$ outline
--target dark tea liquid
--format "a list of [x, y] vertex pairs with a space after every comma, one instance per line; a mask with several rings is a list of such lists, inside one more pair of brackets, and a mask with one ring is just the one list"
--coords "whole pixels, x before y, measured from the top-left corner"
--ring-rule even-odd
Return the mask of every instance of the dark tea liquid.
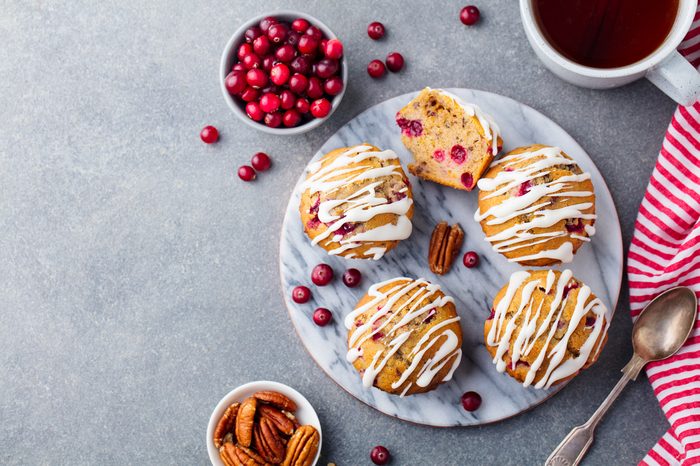
[[564, 56], [582, 65], [599, 68], [612, 68], [624, 66], [640, 61], [651, 54], [662, 44], [672, 28], [678, 9], [678, 0], [533, 0], [533, 9], [539, 25], [545, 37], [552, 46]]

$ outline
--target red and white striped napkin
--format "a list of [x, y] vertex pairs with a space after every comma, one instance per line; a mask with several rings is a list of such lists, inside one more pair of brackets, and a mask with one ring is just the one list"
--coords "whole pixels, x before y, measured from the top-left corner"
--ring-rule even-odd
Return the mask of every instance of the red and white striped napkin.
[[[628, 257], [628, 272], [632, 317], [636, 317], [645, 305], [659, 293], [674, 286], [689, 286], [700, 296], [700, 101], [689, 107], [678, 107], [668, 128], [658, 160], [640, 208]], [[687, 465], [700, 464], [700, 319], [685, 345], [676, 355], [664, 361], [647, 364], [646, 373], [662, 408], [670, 423], [670, 428], [641, 461], [641, 465]], [[697, 68], [700, 64], [700, 7], [689, 32], [678, 50]]]

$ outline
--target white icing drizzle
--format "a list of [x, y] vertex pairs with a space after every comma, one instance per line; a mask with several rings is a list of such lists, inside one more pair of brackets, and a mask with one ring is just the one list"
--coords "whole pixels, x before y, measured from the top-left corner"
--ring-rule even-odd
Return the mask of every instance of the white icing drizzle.
[[[574, 276], [569, 269], [562, 271], [558, 279], [554, 271], [550, 270], [547, 275], [544, 293], [554, 292], [554, 297], [549, 308], [543, 308], [544, 300], [534, 309], [533, 292], [541, 285], [539, 279], [528, 280], [531, 276], [530, 272], [519, 271], [512, 274], [505, 294], [494, 310], [493, 322], [487, 335], [486, 344], [498, 347], [493, 361], [500, 373], [506, 369], [505, 353], [510, 350], [511, 364], [514, 369], [521, 357], [530, 356], [538, 339], [543, 338], [544, 343], [531, 364], [522, 386], [530, 386], [548, 355], [549, 362], [541, 379], [536, 383], [535, 388], [549, 388], [552, 384], [575, 374], [584, 366], [593, 352], [597, 355], [604, 339], [596, 345], [601, 333], [607, 331], [607, 325], [603, 317], [608, 313], [601, 300], [596, 298], [587, 303], [592, 294], [589, 286], [583, 285], [578, 289], [574, 310], [563, 337], [550, 349], [554, 336], [557, 332], [564, 308], [572, 292], [564, 296], [567, 285]], [[569, 339], [585, 315], [592, 311], [596, 316], [596, 321], [590, 329], [585, 342], [580, 348], [578, 356], [564, 360]], [[518, 308], [506, 322], [507, 312], [521, 285], [522, 289]], [[516, 322], [519, 322], [519, 331], [511, 345], [511, 341], [518, 328]], [[541, 315], [546, 316], [539, 326], [537, 321]]]
[[[583, 236], [580, 232], [559, 231], [553, 232], [532, 233], [533, 228], [548, 228], [562, 220], [571, 219], [590, 220], [596, 219], [595, 213], [584, 213], [593, 207], [592, 202], [582, 202], [555, 209], [546, 209], [551, 203], [543, 197], [556, 197], [573, 198], [591, 196], [593, 191], [579, 191], [573, 189], [573, 183], [582, 182], [591, 178], [589, 173], [585, 172], [579, 175], [564, 176], [552, 181], [530, 185], [529, 191], [519, 196], [511, 196], [481, 214], [479, 208], [473, 216], [477, 222], [488, 218], [486, 225], [500, 225], [523, 214], [534, 214], [532, 219], [524, 223], [514, 225], [495, 234], [486, 237], [496, 252], [504, 253], [544, 243], [554, 238], [563, 237], [582, 240]], [[522, 184], [547, 174], [550, 168], [557, 165], [573, 165], [574, 161], [564, 156], [558, 147], [546, 147], [517, 154], [508, 155], [493, 163], [492, 167], [501, 165], [503, 169], [493, 178], [481, 178], [477, 184], [482, 193], [489, 192], [483, 199], [489, 199], [519, 188]], [[558, 260], [564, 263], [573, 260], [574, 246], [572, 241], [567, 241], [555, 249], [546, 249], [534, 254], [507, 259], [511, 262], [522, 262], [544, 258]], [[589, 237], [595, 234], [595, 228], [591, 225], [584, 224], [584, 231]], [[540, 159], [520, 167], [515, 166], [536, 158]]]
[[[414, 201], [408, 196], [391, 203], [384, 197], [377, 194], [376, 190], [384, 181], [378, 180], [362, 186], [356, 191], [344, 199], [329, 199], [320, 203], [318, 211], [318, 220], [324, 223], [329, 223], [327, 230], [315, 237], [311, 243], [316, 244], [329, 238], [341, 245], [328, 252], [332, 255], [337, 255], [361, 246], [365, 242], [373, 242], [396, 241], [408, 238], [412, 231], [412, 224], [407, 215]], [[324, 167], [321, 160], [309, 165], [309, 176], [302, 186], [302, 190], [309, 190], [311, 195], [321, 191], [328, 194], [358, 181], [371, 180], [392, 176], [404, 177], [399, 160], [395, 152], [390, 150], [378, 151], [367, 145], [360, 145], [349, 148]], [[387, 213], [397, 215], [396, 224], [390, 223], [366, 231], [348, 234], [347, 238], [335, 233], [347, 223], [366, 222], [377, 215]], [[396, 163], [374, 168], [369, 166], [363, 168], [360, 163], [373, 157], [382, 161], [395, 161]], [[386, 251], [386, 247], [376, 246], [369, 249], [365, 254], [371, 255], [374, 260], [380, 259]], [[341, 205], [345, 205], [342, 215], [331, 212]], [[356, 253], [350, 253], [345, 257], [355, 257]], [[399, 191], [404, 193], [407, 189]]]
[[[435, 297], [442, 290], [439, 286], [421, 278], [414, 280], [403, 277], [399, 277], [372, 285], [367, 294], [371, 298], [367, 303], [348, 314], [345, 319], [345, 325], [349, 330], [354, 329], [349, 341], [349, 349], [346, 358], [351, 364], [362, 356], [362, 344], [380, 334], [394, 338], [390, 340], [385, 349], [377, 352], [362, 377], [364, 387], [369, 388], [388, 361], [410, 337], [412, 330], [398, 333], [401, 328], [414, 321], [422, 321], [428, 317], [431, 311], [454, 301], [450, 296]], [[461, 319], [457, 316], [445, 320], [431, 327], [421, 338], [409, 353], [410, 363], [399, 379], [392, 384], [392, 388], [398, 388], [414, 373], [418, 374], [415, 383], [421, 388], [429, 385], [446, 364], [452, 364], [448, 373], [440, 382], [449, 381], [460, 362], [462, 353], [459, 343], [459, 338], [453, 330], [444, 328]], [[372, 309], [378, 309], [366, 322], [356, 323], [357, 317]], [[440, 346], [431, 358], [421, 364], [425, 354], [441, 340]], [[410, 382], [400, 396], [405, 396], [411, 386]], [[395, 305], [403, 296], [406, 300], [399, 306]], [[379, 325], [375, 325], [381, 318], [387, 319]], [[405, 314], [399, 320], [398, 316], [405, 310]], [[385, 291], [380, 290], [385, 287], [390, 287]], [[421, 305], [425, 300], [429, 303]]]
[[476, 117], [483, 129], [486, 136], [491, 142], [491, 149], [494, 156], [498, 154], [498, 138], [500, 133], [500, 129], [491, 116], [485, 113], [478, 105], [466, 102], [459, 97], [449, 92], [442, 89], [436, 89], [434, 90], [454, 100], [464, 111], [470, 117]]

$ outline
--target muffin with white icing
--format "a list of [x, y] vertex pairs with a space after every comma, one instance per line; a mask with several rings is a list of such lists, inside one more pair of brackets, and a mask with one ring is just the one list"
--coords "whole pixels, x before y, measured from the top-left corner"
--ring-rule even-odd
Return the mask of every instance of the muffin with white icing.
[[403, 144], [413, 154], [415, 162], [408, 166], [409, 171], [418, 177], [457, 189], [471, 191], [503, 144], [498, 127], [491, 117], [485, 113], [476, 105], [465, 102], [457, 96], [441, 89], [426, 88], [396, 114], [396, 121], [401, 131]]
[[494, 250], [505, 256], [509, 261], [528, 266], [542, 266], [570, 262], [578, 248], [595, 233], [595, 196], [590, 174], [582, 171], [575, 161], [559, 148], [540, 145], [532, 145], [515, 149], [493, 163], [487, 173], [478, 183], [479, 190], [478, 209], [475, 215]]
[[413, 202], [411, 188], [397, 156], [392, 150], [382, 151], [368, 143], [351, 147], [333, 150], [309, 166], [307, 178], [302, 187], [303, 191], [299, 208], [304, 230], [314, 244], [318, 244], [330, 254], [356, 259], [379, 259], [402, 240], [408, 238], [412, 231]]
[[436, 388], [439, 384], [450, 380], [461, 360], [462, 333], [453, 298], [444, 294], [439, 286], [424, 280], [401, 277], [374, 284], [344, 321], [349, 331], [347, 360], [359, 371], [365, 388], [375, 387], [386, 392], [402, 396], [427, 392]]
[[485, 321], [484, 336], [486, 346], [499, 372], [506, 372], [527, 387], [544, 388], [569, 380], [596, 360], [607, 339], [608, 324], [606, 307], [585, 284], [574, 278], [571, 271], [540, 270], [536, 271], [519, 271], [512, 274], [509, 283], [501, 289], [495, 297], [490, 317]]

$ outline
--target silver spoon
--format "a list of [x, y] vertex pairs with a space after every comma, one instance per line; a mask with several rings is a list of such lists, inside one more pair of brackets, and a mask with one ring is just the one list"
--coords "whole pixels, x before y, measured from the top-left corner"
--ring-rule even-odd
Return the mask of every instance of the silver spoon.
[[556, 448], [546, 461], [545, 466], [571, 466], [578, 465], [592, 443], [596, 426], [630, 380], [635, 380], [646, 363], [667, 358], [676, 353], [687, 339], [695, 323], [697, 310], [697, 299], [695, 293], [688, 287], [676, 287], [659, 295], [646, 306], [633, 326], [632, 341], [634, 352], [632, 359], [622, 370], [623, 376], [600, 406], [586, 423], [573, 429]]

